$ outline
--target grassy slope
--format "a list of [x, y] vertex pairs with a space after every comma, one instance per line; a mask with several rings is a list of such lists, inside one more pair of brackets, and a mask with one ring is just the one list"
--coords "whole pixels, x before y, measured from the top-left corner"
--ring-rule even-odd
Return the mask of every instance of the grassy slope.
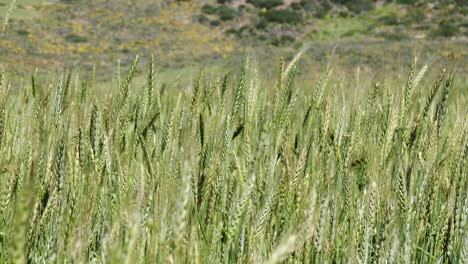
[[[37, 14], [25, 20], [25, 16], [14, 14], [8, 37], [1, 41], [0, 50], [4, 57], [3, 65], [16, 65], [25, 72], [32, 72], [36, 66], [40, 68], [76, 65], [89, 69], [94, 65], [111, 71], [119, 58], [125, 66], [129, 64], [134, 54], [155, 54], [158, 64], [165, 67], [170, 66], [176, 68], [190, 66], [199, 62], [206, 62], [227, 64], [240, 63], [239, 54], [249, 54], [266, 63], [275, 63], [272, 59], [281, 56], [294, 56], [302, 44], [314, 47], [308, 57], [310, 65], [323, 63], [335, 44], [339, 46], [334, 62], [349, 69], [358, 66], [371, 69], [386, 67], [394, 61], [390, 68], [397, 69], [408, 62], [419, 50], [427, 50], [431, 55], [426, 58], [431, 61], [434, 55], [446, 60], [456, 56], [460, 57], [459, 67], [464, 71], [467, 67], [467, 59], [466, 41], [436, 40], [415, 40], [411, 37], [422, 33], [410, 27], [404, 27], [404, 33], [394, 33], [394, 27], [381, 26], [376, 20], [394, 13], [402, 20], [406, 11], [400, 6], [391, 4], [379, 6], [373, 11], [352, 17], [326, 17], [322, 20], [310, 16], [301, 30], [302, 36], [296, 43], [281, 47], [276, 47], [267, 42], [249, 42], [226, 35], [222, 32], [235, 25], [247, 22], [241, 19], [216, 27], [198, 23], [196, 17], [200, 12], [200, 2], [194, 1], [165, 5], [158, 2], [137, 1], [136, 5], [130, 5], [128, 1], [111, 1], [113, 2], [98, 1], [82, 6], [78, 3], [69, 5], [59, 4], [44, 4], [28, 1], [19, 2], [23, 7], [16, 10]], [[405, 34], [409, 38], [399, 41], [389, 41], [378, 34]], [[73, 42], [69, 36], [76, 36], [84, 38], [85, 42]], [[247, 16], [254, 16], [255, 12]]]

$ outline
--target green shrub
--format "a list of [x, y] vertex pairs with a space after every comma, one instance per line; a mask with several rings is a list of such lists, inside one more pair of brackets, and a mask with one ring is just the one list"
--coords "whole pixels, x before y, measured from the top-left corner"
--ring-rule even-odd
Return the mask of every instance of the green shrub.
[[26, 30], [22, 29], [20, 29], [16, 31], [18, 35], [25, 36], [29, 34], [30, 32]]
[[291, 9], [295, 10], [297, 11], [302, 9], [304, 7], [298, 2], [294, 2], [290, 4]]
[[201, 11], [206, 14], [211, 15], [215, 14], [217, 12], [217, 8], [216, 7], [209, 4], [205, 4], [201, 7]]
[[355, 1], [351, 1], [346, 5], [350, 11], [357, 13], [360, 13], [369, 11], [373, 9], [374, 7], [374, 2], [371, 0], [357, 0]]
[[237, 33], [239, 38], [243, 38], [254, 37], [258, 34], [257, 33], [253, 27], [249, 25], [245, 25], [240, 28], [239, 29]]
[[225, 5], [213, 6], [209, 4], [204, 4], [201, 8], [202, 13], [209, 15], [216, 15], [218, 16], [220, 20], [225, 21], [231, 20], [235, 18], [235, 17], [239, 15], [238, 11], [230, 7]]
[[225, 31], [224, 33], [228, 35], [237, 35], [237, 29], [233, 28], [230, 28], [226, 30]]
[[378, 21], [380, 24], [387, 25], [398, 25], [399, 23], [399, 19], [397, 15], [393, 13], [390, 14], [379, 18], [378, 17]]
[[203, 15], [200, 15], [196, 17], [196, 21], [201, 24], [205, 24], [209, 23], [210, 20], [209, 19], [207, 16], [202, 14]]
[[210, 25], [215, 27], [220, 25], [221, 23], [221, 21], [216, 19], [215, 20], [211, 20], [210, 23]]
[[256, 28], [260, 30], [263, 30], [267, 28], [268, 24], [268, 22], [264, 19], [260, 19], [260, 21], [256, 24]]
[[88, 41], [86, 37], [84, 36], [79, 35], [75, 34], [70, 34], [65, 37], [65, 38], [67, 42], [74, 43], [83, 43]]
[[238, 11], [240, 12], [244, 12], [249, 10], [249, 7], [243, 4], [242, 4], [238, 6]]
[[249, 3], [258, 8], [261, 8], [272, 9], [276, 7], [280, 6], [284, 4], [283, 0], [247, 0], [247, 3]]
[[291, 43], [296, 41], [294, 40], [296, 40], [294, 36], [288, 35], [282, 35], [280, 38], [280, 40], [284, 43]]
[[305, 11], [310, 13], [314, 15], [315, 17], [320, 18], [324, 18], [332, 8], [333, 7], [331, 3], [328, 0], [322, 1], [319, 3], [313, 0], [301, 0], [299, 3]]
[[217, 8], [216, 13], [221, 20], [224, 21], [232, 20], [240, 14], [234, 9], [227, 6], [222, 5]]
[[412, 0], [396, 0], [397, 3], [402, 4], [412, 4], [416, 1]]
[[295, 37], [290, 35], [281, 35], [281, 36], [274, 38], [271, 43], [274, 46], [284, 46], [289, 45], [295, 42]]
[[285, 24], [294, 24], [292, 25], [300, 24], [302, 21], [302, 17], [300, 13], [295, 11], [287, 10], [269, 10], [261, 14], [263, 18], [264, 17], [266, 21], [271, 22]]
[[425, 20], [425, 13], [419, 8], [410, 8], [407, 13], [406, 17], [405, 18], [405, 23], [409, 25], [415, 23], [419, 23]]
[[431, 33], [434, 36], [447, 37], [451, 37], [459, 33], [459, 26], [458, 28], [454, 21], [447, 19], [443, 19], [438, 25]]

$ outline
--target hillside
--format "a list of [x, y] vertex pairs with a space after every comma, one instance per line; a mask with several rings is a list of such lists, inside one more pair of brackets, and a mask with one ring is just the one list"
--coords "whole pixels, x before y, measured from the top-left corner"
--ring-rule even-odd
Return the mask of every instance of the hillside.
[[[310, 64], [322, 62], [333, 47], [337, 45], [338, 59], [343, 65], [351, 65], [400, 67], [397, 62], [408, 61], [415, 53], [428, 54], [437, 54], [439, 58], [461, 58], [461, 67], [465, 67], [467, 36], [467, 1], [419, 1], [415, 4], [388, 3], [384, 1], [307, 1], [257, 0], [231, 1], [227, 0], [209, 1], [165, 1], [119, 0], [113, 1], [101, 0], [85, 4], [81, 0], [41, 1], [19, 0], [8, 29], [6, 37], [0, 42], [0, 52], [6, 65], [21, 65], [22, 69], [42, 66], [79, 65], [83, 67], [98, 65], [104, 68], [112, 68], [120, 58], [123, 64], [128, 64], [135, 53], [154, 54], [160, 66], [184, 67], [199, 61], [238, 61], [239, 54], [252, 54], [265, 61], [274, 53], [279, 56], [291, 56], [306, 44], [314, 53], [310, 60]], [[4, 14], [8, 8], [8, 0], [0, 0], [0, 12]]]

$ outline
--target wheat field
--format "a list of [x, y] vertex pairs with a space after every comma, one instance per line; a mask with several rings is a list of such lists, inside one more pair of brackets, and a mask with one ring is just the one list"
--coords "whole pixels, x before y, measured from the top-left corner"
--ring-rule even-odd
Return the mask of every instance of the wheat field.
[[[226, 69], [226, 76], [216, 76], [201, 68], [198, 79], [187, 85], [176, 80], [159, 81], [153, 57], [140, 64], [138, 55], [125, 74], [119, 66], [104, 96], [95, 89], [95, 72], [73, 70], [43, 78], [33, 74], [30, 80], [16, 81], [3, 69], [0, 80], [0, 263], [465, 263], [468, 258], [468, 197], [467, 192], [466, 83], [460, 82], [451, 67], [424, 64], [416, 59], [409, 64], [405, 77], [377, 81], [353, 80], [336, 77], [332, 60], [316, 83], [302, 82], [296, 73], [300, 64], [298, 58], [289, 63], [279, 60], [274, 81], [258, 72], [255, 60], [247, 58], [240, 69]], [[146, 80], [141, 86], [132, 83], [136, 70], [146, 71]]]

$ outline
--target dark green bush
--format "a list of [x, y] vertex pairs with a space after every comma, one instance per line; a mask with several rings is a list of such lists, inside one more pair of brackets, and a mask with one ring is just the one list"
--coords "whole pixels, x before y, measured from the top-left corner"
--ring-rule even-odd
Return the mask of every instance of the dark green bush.
[[221, 23], [221, 21], [216, 19], [217, 20], [214, 20], [210, 21], [210, 25], [215, 27], [220, 25]]
[[324, 18], [332, 8], [333, 7], [331, 3], [328, 0], [322, 1], [319, 4], [313, 0], [301, 0], [300, 3], [305, 11], [312, 13], [315, 17], [320, 18]]
[[237, 10], [234, 9], [223, 5], [218, 7], [216, 13], [221, 20], [224, 21], [233, 20], [238, 14]]
[[215, 14], [217, 12], [217, 8], [216, 7], [209, 4], [205, 4], [201, 7], [201, 11], [206, 14], [211, 15]]
[[280, 38], [281, 41], [284, 42], [295, 42], [295, 37], [290, 35], [282, 35]]
[[240, 28], [239, 29], [237, 33], [239, 38], [244, 38], [253, 37], [257, 35], [257, 31], [256, 33], [255, 29], [248, 25], [245, 25]]
[[355, 13], [359, 13], [366, 12], [372, 10], [374, 6], [374, 2], [371, 0], [358, 0], [354, 1], [349, 1], [348, 5], [347, 3], [346, 5], [350, 11], [354, 12]]
[[459, 28], [457, 26], [453, 21], [447, 19], [443, 19], [438, 25], [436, 29], [432, 31], [432, 35], [434, 36], [447, 37], [451, 37], [455, 35], [459, 32]]
[[234, 28], [230, 28], [226, 30], [225, 33], [225, 34], [230, 35], [235, 35], [237, 34], [237, 30]]
[[283, 46], [294, 43], [295, 41], [295, 37], [290, 35], [280, 35], [282, 36], [273, 39], [271, 43], [272, 45], [277, 46]]
[[272, 9], [276, 7], [284, 4], [283, 0], [247, 0], [247, 3], [249, 3], [258, 8], [261, 8]]
[[203, 15], [200, 15], [196, 17], [196, 21], [199, 21], [197, 22], [201, 24], [205, 24], [209, 23], [209, 18], [206, 16], [202, 14]]
[[388, 15], [380, 17], [378, 20], [379, 23], [385, 25], [398, 25], [399, 23], [399, 19], [397, 15], [392, 13]]
[[74, 34], [70, 34], [65, 37], [65, 38], [67, 42], [74, 43], [82, 43], [87, 42], [87, 38], [86, 37]]
[[225, 21], [231, 20], [238, 16], [239, 14], [237, 10], [225, 5], [214, 6], [209, 4], [204, 4], [201, 8], [202, 13], [209, 15], [216, 15], [218, 16], [220, 20]]
[[414, 0], [396, 0], [397, 3], [402, 4], [411, 4], [415, 2]]
[[291, 9], [292, 9], [297, 11], [302, 9], [302, 5], [301, 4], [297, 2], [294, 2], [290, 4]]
[[301, 14], [295, 11], [287, 10], [269, 10], [265, 12], [260, 14], [265, 18], [266, 21], [271, 22], [285, 24], [292, 24], [294, 25], [299, 24], [302, 22], [302, 18]]
[[20, 30], [17, 30], [17, 34], [23, 36], [25, 36], [29, 34], [30, 32], [26, 30], [22, 29], [18, 29]]
[[238, 6], [238, 10], [239, 12], [243, 12], [248, 11], [248, 7], [246, 5], [242, 4]]
[[232, 35], [239, 39], [244, 38], [253, 37], [257, 36], [257, 34], [256, 29], [249, 25], [245, 25], [239, 28], [240, 29], [231, 28], [225, 31], [225, 34], [230, 35]]
[[267, 28], [268, 24], [268, 23], [265, 19], [261, 19], [256, 25], [256, 28], [259, 30], [265, 30]]

